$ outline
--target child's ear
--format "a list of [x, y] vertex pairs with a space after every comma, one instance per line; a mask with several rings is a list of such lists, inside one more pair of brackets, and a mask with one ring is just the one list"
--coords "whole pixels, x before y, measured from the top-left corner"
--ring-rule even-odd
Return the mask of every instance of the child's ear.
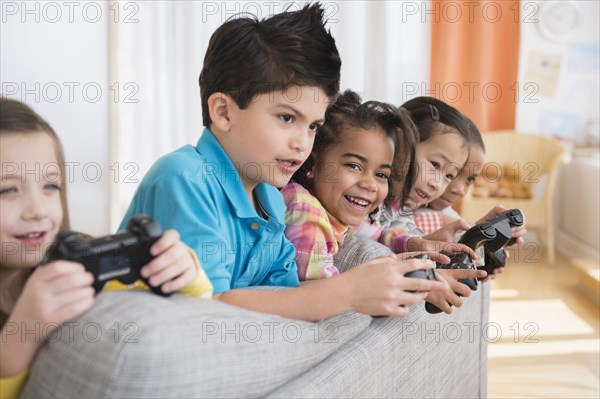
[[233, 101], [229, 95], [219, 92], [215, 92], [208, 97], [208, 106], [210, 118], [213, 126], [217, 131], [226, 132], [230, 130], [230, 108]]
[[306, 173], [306, 178], [310, 180], [312, 180], [314, 177], [316, 165], [315, 160], [314, 154], [312, 152], [311, 154], [307, 160], [306, 161], [306, 162], [311, 164], [310, 168]]

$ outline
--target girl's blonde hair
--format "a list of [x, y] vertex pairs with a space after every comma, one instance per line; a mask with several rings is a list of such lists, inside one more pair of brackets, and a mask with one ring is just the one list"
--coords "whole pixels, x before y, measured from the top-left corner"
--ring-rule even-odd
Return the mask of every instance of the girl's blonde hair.
[[52, 127], [40, 116], [27, 105], [22, 102], [4, 97], [0, 97], [0, 134], [27, 134], [43, 132], [49, 135], [52, 139], [54, 143], [58, 165], [60, 169], [63, 182], [60, 193], [63, 212], [63, 218], [60, 229], [62, 231], [69, 229], [70, 223], [67, 201], [67, 192], [65, 175], [66, 171], [63, 149], [59, 139]]

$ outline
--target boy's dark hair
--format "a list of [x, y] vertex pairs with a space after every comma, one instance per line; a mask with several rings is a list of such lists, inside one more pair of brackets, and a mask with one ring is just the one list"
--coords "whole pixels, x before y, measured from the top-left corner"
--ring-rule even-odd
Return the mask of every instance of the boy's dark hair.
[[322, 88], [328, 97], [334, 98], [339, 90], [341, 60], [334, 40], [329, 31], [325, 29], [323, 20], [324, 10], [318, 2], [293, 12], [285, 12], [260, 20], [256, 17], [245, 17], [228, 20], [213, 33], [208, 45], [199, 79], [204, 126], [210, 127], [211, 122], [208, 106], [208, 99], [215, 91], [230, 95], [240, 109], [247, 108], [251, 100], [257, 95], [278, 90], [283, 90], [293, 85], [315, 86]]
[[[54, 142], [57, 160], [63, 174], [63, 181], [67, 181], [64, 177], [65, 169], [64, 153], [59, 139], [52, 127], [39, 115], [25, 103], [15, 100], [0, 96], [0, 134], [10, 134], [21, 133], [26, 134], [43, 132], [49, 135]], [[67, 230], [70, 225], [67, 202], [67, 192], [66, 185], [63, 183], [60, 193], [63, 210], [63, 219], [61, 225], [61, 230]]]
[[457, 109], [442, 101], [432, 97], [418, 97], [405, 102], [402, 106], [408, 111], [418, 130], [420, 138], [420, 142], [424, 142], [439, 133], [449, 133], [456, 132], [463, 137], [468, 149], [470, 145], [471, 139], [470, 126], [472, 123], [460, 113]]
[[[407, 111], [389, 104], [377, 101], [369, 101], [362, 103], [359, 95], [351, 90], [345, 90], [326, 112], [324, 124], [320, 127], [315, 139], [311, 156], [294, 175], [292, 179], [306, 188], [310, 189], [312, 185], [312, 179], [308, 178], [307, 174], [313, 167], [315, 163], [331, 146], [341, 142], [344, 130], [350, 127], [364, 129], [381, 128], [394, 143], [394, 158], [392, 164], [391, 185], [393, 180], [400, 181], [406, 186], [411, 187], [416, 177], [415, 160], [415, 149], [418, 138], [418, 133]], [[402, 193], [402, 202], [407, 198], [410, 190]], [[392, 200], [390, 186], [390, 194], [386, 199], [386, 203]]]

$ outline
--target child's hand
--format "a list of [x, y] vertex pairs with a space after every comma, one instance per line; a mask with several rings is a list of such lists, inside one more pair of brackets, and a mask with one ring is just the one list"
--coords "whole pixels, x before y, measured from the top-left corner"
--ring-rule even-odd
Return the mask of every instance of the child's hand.
[[180, 241], [180, 237], [177, 231], [171, 229], [166, 231], [160, 239], [151, 247], [150, 252], [155, 258], [143, 267], [140, 272], [143, 277], [148, 279], [149, 284], [155, 287], [162, 285], [161, 290], [165, 293], [169, 293], [177, 291], [189, 285], [196, 279], [198, 272], [196, 265], [188, 247]]
[[408, 314], [408, 306], [416, 303], [424, 299], [429, 291], [436, 290], [444, 290], [449, 287], [445, 282], [431, 281], [416, 278], [404, 277], [406, 273], [421, 269], [427, 269], [435, 267], [434, 262], [417, 259], [401, 260], [396, 254], [391, 256], [374, 259], [344, 273], [336, 278], [344, 280], [344, 284], [352, 310], [362, 313], [373, 315], [383, 315], [403, 317]]
[[438, 252], [406, 252], [395, 255], [398, 260], [404, 261], [417, 256], [425, 254], [432, 261], [446, 264], [450, 262], [450, 258], [448, 256]]
[[422, 237], [428, 240], [436, 241], [453, 242], [455, 236], [458, 231], [467, 231], [470, 227], [468, 223], [461, 219], [459, 219], [447, 225], [442, 228], [435, 231]]
[[441, 281], [445, 281], [449, 286], [448, 290], [440, 291], [433, 291], [429, 292], [426, 298], [426, 301], [434, 305], [447, 314], [452, 314], [452, 309], [451, 305], [457, 307], [461, 307], [463, 303], [461, 297], [469, 297], [471, 294], [471, 289], [466, 285], [458, 281], [459, 279], [470, 278], [482, 278], [486, 276], [486, 272], [481, 270], [453, 269], [436, 269], [436, 276]]
[[95, 290], [91, 286], [94, 279], [93, 275], [85, 270], [81, 264], [64, 261], [56, 261], [44, 266], [38, 267], [28, 279], [7, 321], [2, 330], [2, 342], [0, 342], [0, 377], [4, 378], [15, 375], [29, 368], [38, 350], [53, 331], [65, 322], [79, 316], [91, 307], [94, 301]]
[[444, 278], [444, 273], [440, 273], [441, 270], [436, 270], [436, 277], [439, 281], [443, 281], [448, 284], [448, 288], [444, 290], [430, 291], [425, 299], [428, 302], [434, 305], [442, 311], [448, 314], [452, 314], [452, 309], [451, 305], [458, 307], [462, 306], [462, 301], [458, 295], [456, 295], [450, 287], [449, 281]]
[[[524, 238], [523, 237], [527, 234], [525, 218], [525, 215], [523, 215], [523, 226], [515, 227], [511, 229], [512, 233], [512, 237], [516, 239], [516, 243], [520, 244], [524, 242]], [[493, 208], [483, 217], [476, 222], [479, 224], [494, 218], [509, 210], [501, 205], [498, 205]]]
[[95, 292], [91, 285], [94, 280], [93, 275], [85, 270], [81, 264], [67, 261], [56, 261], [44, 266], [38, 267], [29, 278], [10, 315], [9, 321], [21, 323], [40, 323], [42, 329], [49, 327], [43, 331], [48, 332], [52, 331], [61, 324], [78, 316], [83, 313], [92, 306], [94, 300]]
[[504, 271], [504, 267], [498, 267], [493, 269], [491, 274], [489, 274], [483, 279], [480, 281], [483, 283], [487, 282], [491, 280], [494, 280], [498, 274], [500, 274]]
[[407, 246], [410, 251], [442, 252], [447, 255], [454, 255], [465, 252], [474, 260], [478, 259], [478, 257], [472, 249], [464, 244], [452, 242], [433, 241], [424, 239], [420, 237], [412, 237], [407, 241]]

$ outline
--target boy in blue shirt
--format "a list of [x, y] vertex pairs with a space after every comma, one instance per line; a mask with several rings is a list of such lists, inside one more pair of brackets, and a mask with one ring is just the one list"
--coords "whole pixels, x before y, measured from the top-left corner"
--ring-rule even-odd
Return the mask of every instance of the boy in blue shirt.
[[[198, 254], [201, 263], [214, 286], [215, 299], [253, 310], [304, 320], [318, 320], [349, 310], [370, 314], [405, 316], [408, 311], [406, 306], [424, 299], [430, 289], [447, 289], [445, 283], [406, 278], [404, 274], [413, 270], [433, 267], [434, 263], [393, 257], [376, 259], [359, 266], [336, 278], [299, 285], [294, 248], [284, 235], [285, 204], [277, 188], [284, 186], [310, 154], [315, 135], [323, 122], [326, 109], [338, 93], [341, 63], [334, 39], [324, 27], [323, 10], [318, 3], [294, 12], [287, 12], [262, 20], [244, 17], [227, 21], [211, 36], [199, 79], [205, 128], [196, 146], [189, 145], [164, 156], [155, 163], [141, 183], [123, 220], [127, 220], [134, 214], [143, 213], [153, 217], [164, 227], [178, 229], [182, 240]], [[297, 287], [293, 289], [270, 291], [244, 290], [259, 285]]]

